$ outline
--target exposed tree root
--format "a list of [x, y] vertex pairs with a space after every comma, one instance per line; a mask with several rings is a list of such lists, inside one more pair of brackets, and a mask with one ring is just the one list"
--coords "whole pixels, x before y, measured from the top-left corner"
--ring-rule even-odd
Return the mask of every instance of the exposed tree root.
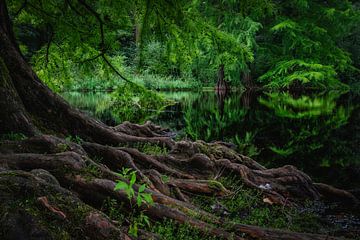
[[[314, 184], [308, 176], [291, 166], [275, 169], [266, 169], [252, 160], [238, 154], [221, 143], [207, 144], [203, 142], [177, 142], [167, 155], [159, 156], [147, 155], [133, 148], [115, 147], [86, 142], [80, 145], [47, 135], [43, 135], [20, 141], [4, 141], [0, 146], [0, 179], [6, 179], [10, 176], [20, 176], [30, 182], [37, 181], [41, 184], [49, 184], [56, 189], [74, 197], [72, 193], [62, 188], [71, 189], [80, 199], [75, 200], [92, 210], [82, 221], [86, 223], [83, 229], [85, 235], [94, 230], [100, 239], [104, 239], [115, 233], [123, 239], [127, 237], [122, 227], [114, 225], [110, 220], [99, 211], [105, 200], [109, 198], [114, 199], [127, 205], [129, 209], [136, 204], [136, 198], [129, 200], [124, 190], [114, 191], [115, 181], [119, 179], [127, 182], [115, 173], [123, 167], [131, 168], [137, 171], [137, 178], [151, 187], [145, 191], [151, 193], [154, 201], [153, 205], [143, 205], [139, 208], [153, 219], [172, 219], [180, 223], [187, 223], [207, 234], [225, 239], [245, 239], [249, 237], [257, 239], [336, 239], [322, 235], [304, 234], [222, 222], [220, 218], [199, 208], [191, 203], [192, 194], [226, 197], [232, 193], [215, 179], [217, 174], [236, 174], [249, 187], [262, 190], [264, 197], [270, 198], [272, 203], [285, 204], [291, 204], [305, 198], [310, 199], [317, 199], [321, 197], [344, 197], [355, 205], [358, 200], [349, 192], [332, 188], [322, 184]], [[61, 208], [57, 203], [52, 203], [47, 196], [52, 193], [43, 192], [36, 195], [36, 200], [43, 210], [50, 213], [55, 219], [68, 219], [68, 209]], [[155, 236], [143, 231], [144, 236]], [[139, 186], [135, 185], [133, 189], [137, 190]], [[162, 178], [166, 175], [167, 179]]]
[[44, 179], [37, 177], [31, 173], [20, 171], [0, 171], [0, 208], [2, 215], [0, 235], [1, 239], [53, 239], [55, 238], [64, 239], [70, 236], [79, 239], [89, 238], [94, 239], [129, 239], [121, 228], [116, 227], [106, 215], [84, 203], [74, 194], [58, 185], [49, 183]]

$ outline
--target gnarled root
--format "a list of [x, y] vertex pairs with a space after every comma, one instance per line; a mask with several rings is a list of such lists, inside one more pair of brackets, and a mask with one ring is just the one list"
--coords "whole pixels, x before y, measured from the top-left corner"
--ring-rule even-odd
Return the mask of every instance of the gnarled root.
[[[98, 210], [107, 198], [111, 198], [123, 203], [130, 207], [136, 205], [136, 199], [129, 199], [124, 191], [114, 191], [116, 180], [128, 181], [114, 173], [123, 167], [131, 168], [137, 171], [137, 176], [140, 181], [147, 183], [149, 187], [146, 192], [152, 194], [154, 205], [142, 205], [141, 209], [154, 220], [169, 218], [181, 223], [188, 223], [206, 233], [226, 239], [231, 238], [240, 239], [244, 236], [250, 236], [257, 239], [332, 239], [322, 235], [303, 234], [229, 223], [223, 223], [219, 217], [204, 211], [192, 204], [191, 198], [193, 194], [225, 197], [232, 193], [215, 180], [217, 173], [236, 174], [248, 187], [260, 189], [271, 202], [283, 204], [296, 203], [299, 198], [317, 199], [323, 196], [329, 196], [346, 197], [354, 202], [358, 201], [351, 193], [320, 184], [314, 184], [307, 175], [291, 166], [274, 169], [266, 169], [251, 159], [238, 154], [223, 143], [185, 142], [177, 142], [167, 155], [157, 156], [148, 155], [132, 148], [114, 147], [85, 142], [82, 146], [54, 137], [45, 135], [31, 138], [21, 141], [6, 141], [0, 144], [0, 165], [3, 169], [0, 173], [0, 179], [9, 179], [11, 175], [28, 179], [23, 181], [45, 186], [43, 191], [37, 190], [32, 187], [30, 192], [35, 192], [35, 200], [42, 209], [61, 221], [68, 218], [69, 207], [63, 208], [61, 204], [53, 201], [50, 193], [58, 191], [76, 200], [72, 200], [90, 210], [86, 216], [82, 215], [85, 226], [93, 226], [89, 228], [83, 227], [83, 231], [88, 235], [92, 231], [99, 231], [99, 239], [117, 233], [122, 239], [127, 237], [122, 227], [114, 225], [109, 219]], [[140, 186], [134, 185], [135, 193]], [[152, 235], [143, 231], [148, 237]], [[71, 189], [71, 193], [63, 188]], [[81, 199], [76, 198], [73, 192]]]

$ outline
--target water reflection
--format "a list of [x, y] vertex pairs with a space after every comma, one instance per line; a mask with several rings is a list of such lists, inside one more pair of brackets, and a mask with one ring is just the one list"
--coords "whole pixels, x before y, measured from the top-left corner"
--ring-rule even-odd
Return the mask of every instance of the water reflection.
[[[295, 165], [311, 175], [314, 179], [347, 188], [356, 187], [360, 184], [360, 165], [359, 130], [360, 126], [359, 97], [339, 92], [328, 92], [310, 95], [282, 93], [233, 92], [226, 96], [218, 95], [212, 92], [167, 92], [162, 94], [166, 97], [174, 100], [179, 103], [169, 107], [163, 112], [150, 119], [156, 123], [167, 126], [179, 132], [181, 136], [193, 139], [202, 139], [207, 141], [220, 140], [233, 142], [241, 152], [251, 156], [265, 165], [273, 167], [289, 164]], [[106, 122], [116, 124], [105, 112], [96, 111], [98, 105], [106, 98], [106, 94], [88, 96], [82, 95], [64, 96], [76, 106], [86, 110]]]

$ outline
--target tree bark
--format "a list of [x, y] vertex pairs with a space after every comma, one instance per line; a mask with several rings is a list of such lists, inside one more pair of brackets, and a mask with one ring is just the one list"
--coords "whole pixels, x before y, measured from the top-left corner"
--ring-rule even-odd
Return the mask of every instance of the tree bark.
[[24, 133], [27, 135], [34, 135], [37, 131], [35, 127], [31, 122], [30, 116], [26, 112], [22, 102], [14, 88], [14, 87], [6, 66], [5, 65], [2, 58], [0, 56], [0, 108], [2, 112], [0, 116], [0, 134], [11, 133], [9, 132], [18, 133]]
[[218, 78], [216, 86], [216, 90], [219, 91], [225, 91], [225, 93], [228, 89], [228, 85], [226, 81], [225, 80], [224, 64], [221, 64], [219, 67], [218, 74]]

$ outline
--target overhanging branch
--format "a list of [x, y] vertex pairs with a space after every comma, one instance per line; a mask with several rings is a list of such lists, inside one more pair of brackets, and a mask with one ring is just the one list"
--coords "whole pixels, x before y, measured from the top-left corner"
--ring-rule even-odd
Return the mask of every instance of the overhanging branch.
[[122, 79], [128, 83], [133, 84], [135, 84], [123, 76], [111, 63], [107, 58], [105, 54], [106, 53], [105, 42], [104, 27], [104, 23], [99, 13], [98, 13], [89, 5], [84, 1], [86, 0], [78, 0], [79, 3], [89, 12], [95, 17], [99, 24], [100, 34], [101, 39], [100, 46], [100, 54], [96, 56], [84, 61], [89, 61], [94, 60], [100, 57], [102, 57], [102, 58], [107, 65]]

